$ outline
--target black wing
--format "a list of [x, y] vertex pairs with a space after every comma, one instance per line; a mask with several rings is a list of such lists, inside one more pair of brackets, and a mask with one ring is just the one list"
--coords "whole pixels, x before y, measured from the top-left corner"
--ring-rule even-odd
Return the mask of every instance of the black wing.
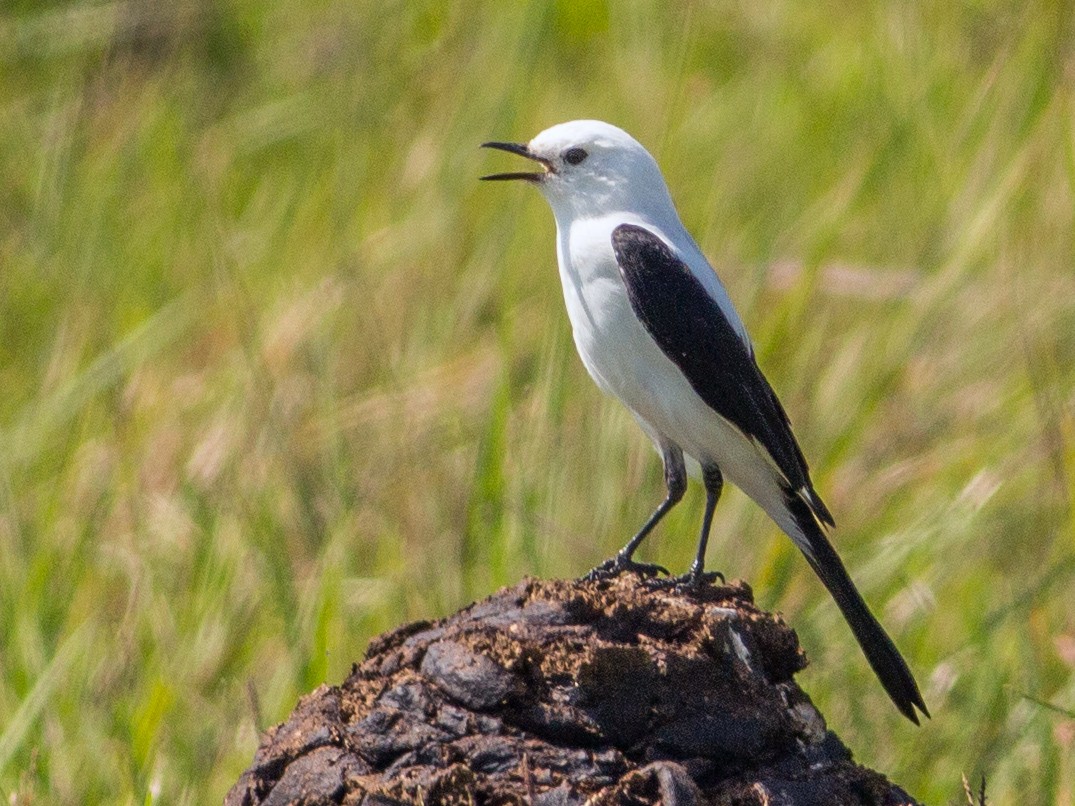
[[812, 487], [807, 463], [793, 435], [787, 415], [748, 348], [713, 299], [689, 269], [658, 236], [638, 225], [622, 224], [612, 232], [612, 243], [632, 308], [663, 352], [678, 366], [699, 396], [715, 411], [765, 448], [788, 481], [788, 492], [808, 491], [816, 514], [825, 524], [834, 525], [831, 515]]

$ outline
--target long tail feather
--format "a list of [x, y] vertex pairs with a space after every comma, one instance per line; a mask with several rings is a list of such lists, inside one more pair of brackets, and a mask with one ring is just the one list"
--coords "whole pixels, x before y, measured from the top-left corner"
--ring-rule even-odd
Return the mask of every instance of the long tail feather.
[[920, 724], [916, 708], [928, 718], [929, 714], [916, 682], [904, 659], [889, 636], [871, 612], [852, 581], [838, 555], [819, 525], [817, 518], [803, 499], [793, 493], [787, 496], [787, 503], [808, 544], [800, 547], [811, 566], [835, 600], [876, 675], [899, 710], [915, 724]]

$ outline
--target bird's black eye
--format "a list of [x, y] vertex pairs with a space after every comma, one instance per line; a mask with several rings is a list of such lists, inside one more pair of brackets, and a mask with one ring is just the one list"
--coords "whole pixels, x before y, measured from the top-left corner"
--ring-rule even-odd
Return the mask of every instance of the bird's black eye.
[[571, 165], [577, 165], [583, 162], [588, 156], [587, 151], [579, 147], [573, 147], [564, 152], [563, 157], [564, 161]]

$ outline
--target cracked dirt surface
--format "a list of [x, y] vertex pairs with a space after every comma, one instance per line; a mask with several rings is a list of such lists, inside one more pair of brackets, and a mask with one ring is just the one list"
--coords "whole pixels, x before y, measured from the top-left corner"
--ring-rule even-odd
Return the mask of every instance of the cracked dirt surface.
[[536, 804], [720, 804], [788, 806], [795, 804], [903, 804], [916, 802], [878, 773], [858, 766], [792, 677], [807, 664], [793, 631], [779, 618], [755, 608], [750, 590], [743, 582], [688, 590], [654, 586], [632, 574], [607, 581], [526, 580], [440, 621], [413, 623], [377, 638], [342, 686], [322, 686], [301, 700], [288, 721], [266, 732], [252, 764], [227, 795], [226, 804]]

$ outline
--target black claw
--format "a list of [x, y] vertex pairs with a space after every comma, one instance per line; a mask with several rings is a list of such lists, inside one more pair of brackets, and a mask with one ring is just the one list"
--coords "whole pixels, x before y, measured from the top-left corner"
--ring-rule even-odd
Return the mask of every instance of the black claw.
[[670, 573], [662, 565], [636, 562], [622, 555], [617, 555], [591, 570], [582, 578], [586, 581], [592, 581], [612, 579], [626, 572], [631, 572], [647, 578], [654, 578], [662, 574], [666, 576]]
[[686, 576], [685, 584], [700, 587], [706, 585], [713, 585], [719, 579], [721, 585], [726, 584], [726, 580], [722, 572], [715, 571], [710, 572], [688, 573]]
[[720, 571], [702, 572], [693, 569], [687, 573], [680, 576], [649, 580], [648, 584], [655, 588], [697, 590], [705, 586], [714, 584], [719, 580], [722, 585], [727, 583], [724, 576]]

